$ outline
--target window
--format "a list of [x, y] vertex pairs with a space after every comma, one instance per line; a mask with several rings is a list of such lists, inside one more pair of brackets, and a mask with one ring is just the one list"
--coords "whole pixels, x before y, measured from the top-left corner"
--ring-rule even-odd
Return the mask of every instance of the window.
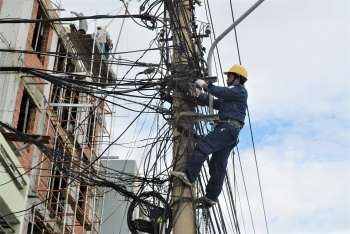
[[84, 211], [85, 207], [86, 194], [87, 190], [87, 185], [85, 185], [81, 184], [80, 187], [79, 191], [78, 204], [83, 211]]
[[[32, 41], [31, 45], [35, 52], [36, 51], [41, 51], [44, 34], [44, 24], [40, 22], [39, 23], [35, 23], [35, 26]], [[43, 13], [40, 6], [39, 5], [37, 16], [36, 20], [37, 19], [43, 19], [44, 14]], [[40, 57], [40, 54], [38, 54], [38, 57]]]
[[78, 109], [77, 107], [62, 106], [65, 104], [78, 104], [79, 102], [78, 98], [79, 93], [65, 89], [59, 87], [55, 85], [53, 85], [51, 91], [50, 100], [49, 98], [50, 103], [60, 103], [60, 95], [62, 95], [62, 102], [61, 100], [62, 105], [61, 107], [57, 107], [57, 106], [52, 107], [54, 112], [59, 118], [60, 123], [61, 127], [72, 132], [75, 126], [77, 117]]
[[30, 116], [30, 110], [36, 107], [34, 103], [27, 92], [23, 92], [23, 95], [20, 110], [17, 128], [17, 130], [24, 133], [28, 133], [29, 128]]
[[[52, 38], [50, 37], [52, 37], [50, 33], [52, 29], [50, 23], [44, 22], [45, 23], [40, 22], [36, 22], [34, 27], [32, 39], [31, 44], [31, 48], [32, 46], [33, 50], [39, 52], [44, 51], [48, 51], [49, 49], [48, 47]], [[41, 7], [39, 6], [36, 19], [38, 20], [43, 19], [47, 19], [47, 17]], [[48, 58], [47, 56], [44, 56], [39, 53], [38, 52], [37, 56], [42, 64], [44, 65]]]

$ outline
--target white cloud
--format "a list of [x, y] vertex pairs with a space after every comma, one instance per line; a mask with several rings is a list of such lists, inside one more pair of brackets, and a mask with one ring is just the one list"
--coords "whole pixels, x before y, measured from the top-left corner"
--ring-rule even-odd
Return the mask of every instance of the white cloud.
[[[300, 150], [293, 150], [287, 153], [285, 149], [273, 147], [259, 148], [258, 157], [259, 169], [268, 221], [270, 233], [346, 233], [349, 227], [347, 221], [350, 217], [349, 202], [348, 198], [349, 188], [349, 164], [338, 162], [321, 161], [317, 162], [308, 159], [308, 151]], [[264, 222], [259, 189], [257, 180], [255, 163], [250, 151], [241, 153], [242, 164], [246, 181], [254, 219], [259, 231], [256, 233], [264, 233]], [[245, 219], [246, 226], [249, 219], [247, 207], [245, 206]], [[241, 200], [244, 192], [241, 181], [239, 181], [240, 188]], [[305, 157], [305, 161], [294, 160], [293, 155], [299, 159]]]

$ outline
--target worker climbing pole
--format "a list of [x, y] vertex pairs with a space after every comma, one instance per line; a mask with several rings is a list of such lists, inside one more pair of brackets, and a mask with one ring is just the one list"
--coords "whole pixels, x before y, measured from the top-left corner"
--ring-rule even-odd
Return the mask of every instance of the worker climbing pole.
[[[200, 140], [193, 154], [194, 142], [194, 118], [189, 118], [195, 115], [194, 108], [185, 100], [183, 91], [179, 90], [176, 81], [173, 91], [173, 158], [174, 170], [169, 173], [173, 175], [174, 180], [173, 189], [173, 233], [196, 233], [195, 207], [197, 200], [195, 196], [195, 182], [202, 166], [209, 154], [214, 154], [209, 163], [216, 166], [210, 172], [216, 175], [211, 177], [206, 188], [206, 195], [200, 199], [204, 204], [216, 205], [224, 180], [227, 163], [227, 159], [232, 149], [238, 142], [238, 135], [244, 124], [247, 105], [247, 91], [243, 85], [247, 80], [247, 71], [243, 66], [235, 64], [229, 71], [224, 73], [227, 75], [227, 87], [216, 87], [211, 80], [207, 84], [202, 78], [198, 78], [204, 75], [197, 71], [200, 70], [185, 53], [189, 52], [192, 57], [196, 52], [196, 46], [200, 46], [195, 39], [197, 36], [194, 29], [191, 31], [190, 25], [196, 25], [193, 15], [194, 5], [192, 1], [185, 1], [181, 4], [173, 0], [174, 8], [177, 12], [178, 20], [172, 20], [173, 42], [174, 47], [173, 58], [174, 75], [182, 83], [188, 84], [190, 90], [192, 85], [190, 82], [180, 78], [184, 76], [197, 79], [195, 83], [200, 87], [219, 98], [223, 98], [226, 101], [218, 100], [220, 103], [219, 120], [216, 124], [216, 128], [204, 138]], [[263, 1], [259, 1], [252, 7], [217, 39], [213, 44], [208, 56], [209, 74], [209, 78], [212, 74], [211, 65], [211, 57], [213, 49], [217, 43], [219, 41]], [[196, 88], [195, 95], [201, 97], [201, 101], [210, 107], [210, 114], [213, 114], [213, 101]], [[233, 108], [233, 106], [239, 106], [240, 112]], [[192, 154], [193, 159], [189, 165], [189, 160]], [[176, 17], [170, 17], [170, 19], [176, 19]], [[220, 93], [226, 93], [221, 96]], [[194, 80], [189, 81], [194, 83]], [[208, 144], [209, 141], [212, 145]]]

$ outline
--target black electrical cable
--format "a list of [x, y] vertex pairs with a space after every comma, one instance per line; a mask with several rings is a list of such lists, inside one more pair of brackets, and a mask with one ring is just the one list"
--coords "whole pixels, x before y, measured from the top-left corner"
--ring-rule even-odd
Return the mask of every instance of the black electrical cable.
[[233, 169], [234, 177], [234, 191], [237, 191], [238, 198], [241, 212], [242, 220], [244, 229], [244, 233], [246, 233], [245, 223], [243, 215], [242, 207], [238, 187], [235, 173], [236, 173], [235, 169], [234, 156], [234, 150], [232, 156], [233, 167], [234, 171]]
[[[90, 55], [88, 56], [95, 55], [105, 55], [105, 53], [96, 53], [98, 52], [92, 53], [80, 53], [60, 52], [42, 51], [26, 50], [8, 49], [0, 48], [0, 51], [3, 52], [24, 53], [42, 55], [48, 55], [57, 56], [61, 55], [68, 58], [72, 59], [78, 57], [76, 56]], [[108, 54], [113, 55], [126, 54], [131, 53], [135, 53], [148, 51], [159, 50], [159, 48], [148, 48], [150, 49], [136, 50], [120, 52], [111, 52]], [[67, 54], [74, 54], [74, 56], [67, 56]], [[96, 60], [99, 61], [100, 61], [100, 59]], [[89, 59], [90, 61], [92, 60], [90, 59]]]
[[239, 152], [238, 147], [239, 146], [236, 146], [237, 150], [237, 153], [239, 161], [242, 177], [244, 185], [247, 201], [250, 215], [251, 220], [254, 233], [255, 233], [255, 229], [253, 219], [251, 210], [249, 201], [247, 189], [244, 176], [243, 171], [243, 170], [242, 166]]
[[[236, 46], [239, 60], [239, 64], [241, 65], [241, 61], [240, 52], [239, 48], [237, 35], [236, 28], [235, 26], [234, 29], [236, 43]], [[232, 18], [233, 22], [235, 22], [233, 11], [232, 0], [230, 0], [230, 6]]]
[[253, 148], [255, 161], [258, 178], [260, 191], [260, 193], [262, 201], [263, 209], [264, 213], [265, 223], [267, 231], [268, 234], [269, 232], [267, 222], [265, 208], [262, 192], [262, 188], [260, 179], [258, 167], [256, 154], [254, 142], [252, 130], [250, 117], [249, 112], [248, 106], [247, 108], [248, 117], [249, 123], [251, 136]]
[[[46, 156], [51, 157], [49, 156], [54, 157], [54, 163], [56, 157], [61, 153], [53, 153], [57, 151], [48, 148], [42, 144], [38, 142], [37, 142], [33, 139], [28, 138], [26, 135], [19, 132], [13, 128], [8, 125], [3, 123], [0, 120], [0, 125], [4, 126], [3, 127], [15, 132], [16, 132], [16, 134], [30, 142], [34, 144], [38, 147], [44, 152]], [[95, 177], [99, 177], [101, 183], [105, 186], [111, 187], [115, 189], [116, 191], [121, 192], [124, 196], [133, 197], [134, 199], [138, 199], [133, 194], [119, 187], [112, 183], [105, 180], [104, 180], [95, 173], [91, 175], [94, 175]], [[66, 185], [67, 188], [67, 186], [78, 178], [82, 178], [83, 174], [82, 173], [89, 167], [86, 168], [82, 168], [83, 172], [80, 172], [76, 178]], [[47, 201], [47, 199], [37, 204], [29, 208], [29, 209], [11, 213], [12, 214], [20, 213], [31, 209], [34, 207]], [[69, 170], [71, 171], [66, 171], [66, 173], [70, 174], [69, 172], [73, 173], [75, 171]], [[85, 176], [86, 179], [92, 180], [91, 176], [90, 178]], [[134, 121], [128, 126], [130, 127], [131, 125]], [[143, 177], [139, 179], [143, 180]], [[121, 134], [125, 133], [126, 129], [125, 131]], [[60, 191], [64, 189], [63, 187]], [[120, 134], [119, 139], [121, 136]], [[11, 214], [6, 214], [9, 215]]]
[[[101, 154], [100, 156], [102, 156]], [[72, 181], [74, 181], [73, 179]], [[86, 168], [85, 167], [85, 169], [86, 169]], [[41, 204], [41, 203], [40, 202], [40, 204]], [[37, 205], [38, 205], [38, 204], [37, 203]]]
[[[124, 95], [131, 92], [140, 90], [144, 89], [145, 91], [145, 85], [142, 83], [138, 83], [143, 85], [138, 88], [134, 89], [128, 89], [124, 91], [110, 91], [98, 89], [92, 89], [91, 91], [91, 86], [86, 87], [88, 88], [82, 88], [85, 86], [82, 84], [91, 84], [95, 85], [104, 86], [103, 84], [99, 85], [99, 83], [82, 81], [74, 79], [63, 79], [55, 77], [55, 76], [44, 73], [41, 72], [36, 69], [32, 68], [20, 67], [0, 67], [0, 71], [19, 71], [30, 74], [36, 77], [40, 77], [62, 88], [65, 88], [70, 91], [77, 91], [90, 94], [98, 98], [100, 98], [95, 95], [97, 93], [109, 95]], [[154, 99], [156, 97], [153, 95], [149, 95], [149, 99], [150, 98]], [[147, 96], [143, 95], [143, 99]], [[111, 102], [107, 100], [106, 100], [106, 102]], [[117, 85], [113, 85], [114, 87]], [[71, 85], [74, 84], [76, 85]]]
[[[251, 123], [248, 106], [247, 107], [247, 111], [249, 123], [251, 136], [253, 148], [255, 161], [257, 173], [259, 184], [260, 193], [262, 201], [263, 208], [264, 214], [265, 224], [267, 232], [268, 234], [269, 232], [267, 222], [265, 207], [263, 198], [262, 189], [260, 178], [257, 161], [255, 148], [253, 136], [252, 130]], [[239, 48], [238, 44], [238, 40], [237, 35], [236, 28], [234, 28], [236, 42], [238, 55], [240, 66], [241, 64], [241, 60]], [[232, 7], [232, 3], [231, 0], [230, 1], [230, 5], [231, 5], [230, 9], [231, 9], [232, 18], [233, 22], [235, 21]]]
[[55, 22], [59, 22], [76, 21], [86, 19], [94, 19], [121, 18], [130, 18], [134, 19], [135, 18], [139, 18], [145, 20], [152, 20], [152, 19], [156, 20], [156, 19], [150, 16], [146, 15], [132, 15], [128, 14], [130, 15], [99, 15], [89, 16], [69, 17], [61, 18], [41, 19], [30, 19], [10, 18], [4, 18], [0, 19], [0, 24], [15, 23], [34, 23]]

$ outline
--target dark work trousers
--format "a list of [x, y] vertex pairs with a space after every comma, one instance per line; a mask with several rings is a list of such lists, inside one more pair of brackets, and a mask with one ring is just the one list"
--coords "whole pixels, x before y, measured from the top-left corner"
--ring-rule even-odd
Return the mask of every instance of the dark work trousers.
[[209, 154], [213, 154], [209, 162], [209, 170], [210, 178], [207, 185], [206, 190], [206, 197], [214, 201], [216, 201], [221, 192], [226, 172], [226, 169], [230, 153], [233, 147], [237, 145], [238, 141], [239, 130], [227, 124], [220, 124], [211, 132], [197, 143], [194, 149], [191, 160], [185, 170], [185, 173], [190, 182], [192, 183], [196, 180], [199, 175], [202, 166]]

